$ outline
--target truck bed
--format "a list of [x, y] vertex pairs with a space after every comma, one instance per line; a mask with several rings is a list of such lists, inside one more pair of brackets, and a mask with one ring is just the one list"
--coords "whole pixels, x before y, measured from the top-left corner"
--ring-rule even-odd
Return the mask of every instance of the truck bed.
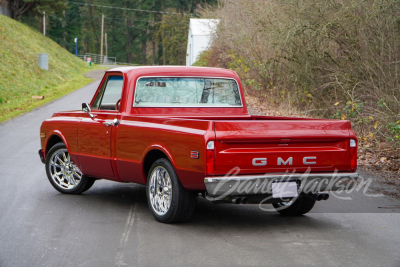
[[[197, 128], [200, 122], [211, 124], [215, 135], [216, 146], [215, 153], [215, 175], [224, 175], [237, 166], [240, 170], [239, 174], [260, 174], [282, 172], [286, 171], [300, 173], [307, 171], [314, 172], [332, 172], [336, 170], [340, 172], [349, 171], [351, 154], [349, 146], [350, 132], [349, 121], [301, 118], [258, 116], [247, 115], [241, 116], [181, 116], [172, 118], [160, 115], [161, 116], [135, 116], [135, 120], [160, 124], [164, 127], [167, 125], [192, 128]], [[268, 162], [263, 166], [253, 166], [253, 159], [264, 159]], [[306, 156], [307, 160], [305, 165], [303, 161]]]

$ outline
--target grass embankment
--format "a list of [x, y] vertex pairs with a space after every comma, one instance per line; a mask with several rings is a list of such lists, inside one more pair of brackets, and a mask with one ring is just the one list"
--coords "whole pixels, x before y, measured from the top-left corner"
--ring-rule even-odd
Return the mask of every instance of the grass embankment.
[[[0, 123], [45, 104], [53, 100], [69, 93], [91, 82], [92, 79], [84, 77], [83, 73], [87, 72], [94, 69], [61, 47], [49, 38], [23, 24], [4, 16], [0, 16]], [[38, 65], [38, 57], [40, 53], [47, 53], [49, 56], [49, 71], [40, 69]], [[32, 96], [44, 96], [44, 100], [38, 100], [32, 99]]]

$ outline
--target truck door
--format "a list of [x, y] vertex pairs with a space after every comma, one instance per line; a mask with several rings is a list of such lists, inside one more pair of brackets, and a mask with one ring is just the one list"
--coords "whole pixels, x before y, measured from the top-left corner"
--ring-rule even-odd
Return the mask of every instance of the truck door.
[[91, 113], [93, 117], [88, 116], [82, 119], [79, 128], [78, 140], [79, 160], [83, 173], [95, 176], [101, 178], [111, 178], [115, 177], [111, 163], [111, 141], [112, 133], [118, 125], [114, 120], [118, 120], [119, 114], [119, 106], [123, 85], [123, 75], [110, 74], [106, 76], [102, 86], [96, 97], [96, 98], [91, 107], [92, 109]]

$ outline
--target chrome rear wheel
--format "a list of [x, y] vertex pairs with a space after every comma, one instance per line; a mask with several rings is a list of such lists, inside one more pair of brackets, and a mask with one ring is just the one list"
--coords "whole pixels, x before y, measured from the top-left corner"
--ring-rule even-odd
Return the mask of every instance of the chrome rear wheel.
[[308, 196], [302, 195], [293, 200], [287, 202], [273, 203], [274, 208], [281, 214], [283, 215], [290, 216], [297, 216], [305, 214], [309, 212], [314, 207], [316, 200]]
[[149, 208], [156, 220], [165, 223], [169, 223], [182, 222], [188, 220], [192, 213], [196, 202], [196, 193], [186, 190], [181, 183], [177, 175], [173, 166], [169, 160], [164, 158], [160, 158], [154, 162], [150, 168], [147, 178], [147, 183], [146, 192]]
[[167, 213], [170, 208], [172, 199], [172, 187], [171, 178], [168, 172], [165, 168], [161, 166], [157, 166], [152, 172], [150, 178], [149, 191], [150, 203], [155, 213], [159, 215], [163, 215]]

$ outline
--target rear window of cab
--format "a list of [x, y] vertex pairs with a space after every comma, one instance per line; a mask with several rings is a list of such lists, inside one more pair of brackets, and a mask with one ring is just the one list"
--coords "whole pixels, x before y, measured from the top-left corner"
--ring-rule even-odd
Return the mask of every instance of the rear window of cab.
[[138, 79], [136, 86], [133, 106], [136, 107], [242, 107], [242, 102], [237, 82], [233, 79], [223, 78], [195, 78], [191, 77], [186, 78], [178, 77], [147, 77]]

